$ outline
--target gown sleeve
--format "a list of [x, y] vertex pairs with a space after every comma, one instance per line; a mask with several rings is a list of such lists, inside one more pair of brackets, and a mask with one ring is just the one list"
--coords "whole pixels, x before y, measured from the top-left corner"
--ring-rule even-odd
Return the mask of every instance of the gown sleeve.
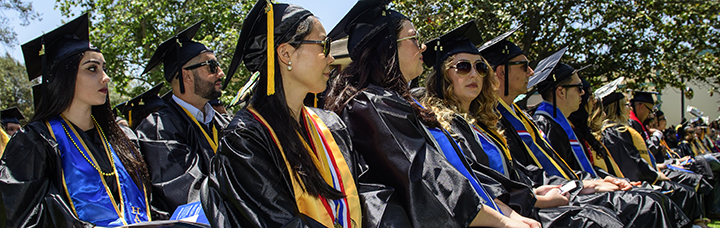
[[213, 227], [323, 227], [320, 223], [300, 213], [296, 205], [290, 177], [286, 170], [283, 158], [271, 154], [279, 154], [271, 137], [261, 125], [255, 121], [249, 112], [242, 109], [224, 132], [221, 144], [221, 149], [212, 161], [211, 172], [201, 191], [201, 200], [205, 213]]
[[0, 162], [0, 189], [4, 203], [4, 208], [7, 216], [6, 227], [92, 227], [93, 224], [79, 220], [70, 207], [63, 187], [59, 155], [56, 151], [57, 143], [52, 139], [43, 122], [35, 122], [25, 127], [25, 131], [19, 131], [10, 141]]

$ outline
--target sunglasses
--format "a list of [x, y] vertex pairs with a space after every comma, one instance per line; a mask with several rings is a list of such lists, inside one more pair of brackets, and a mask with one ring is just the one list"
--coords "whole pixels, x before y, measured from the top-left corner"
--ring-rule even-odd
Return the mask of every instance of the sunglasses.
[[581, 82], [577, 84], [561, 85], [561, 87], [566, 88], [571, 88], [576, 87], [580, 89], [581, 90], [583, 90], [583, 83]]
[[292, 42], [291, 44], [297, 45], [306, 44], [317, 44], [322, 45], [323, 49], [323, 54], [327, 57], [329, 56], [331, 47], [332, 40], [330, 37], [326, 37], [325, 40], [320, 41], [318, 40], [303, 40]]
[[510, 66], [515, 65], [522, 65], [523, 71], [527, 72], [529, 69], [529, 61], [525, 60], [524, 61], [520, 61], [508, 62], [509, 67]]
[[467, 75], [470, 73], [473, 68], [474, 68], [479, 75], [480, 77], [484, 77], [486, 75], [488, 67], [485, 63], [481, 61], [476, 61], [475, 64], [470, 63], [472, 62], [466, 61], [459, 61], [459, 62], [454, 65], [449, 67], [452, 68], [450, 69], [455, 68], [457, 73], [462, 76]]
[[419, 42], [420, 35], [417, 31], [416, 34], [413, 36], [406, 37], [402, 38], [396, 40], [396, 42], [401, 42], [401, 41], [413, 39], [415, 43], [419, 49], [422, 49], [422, 44], [423, 43]]
[[214, 74], [218, 72], [219, 66], [220, 65], [218, 61], [215, 59], [212, 59], [202, 62], [183, 68], [183, 69], [187, 70], [191, 70], [194, 69], [207, 65], [209, 66], [209, 69], [210, 73]]
[[654, 109], [654, 107], [647, 104], [643, 104], [648, 110], [653, 111]]

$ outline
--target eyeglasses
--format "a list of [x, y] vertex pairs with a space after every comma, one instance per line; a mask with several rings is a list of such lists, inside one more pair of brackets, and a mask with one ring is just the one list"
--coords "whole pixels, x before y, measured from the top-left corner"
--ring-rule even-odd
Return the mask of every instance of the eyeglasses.
[[582, 86], [583, 88], [583, 83], [581, 82], [577, 84], [561, 85], [561, 87], [566, 88], [571, 88], [575, 87], [580, 88], [578, 89], [582, 91], [583, 90]]
[[515, 65], [522, 65], [523, 71], [527, 72], [529, 69], [529, 61], [525, 60], [524, 61], [520, 61], [508, 62], [509, 67], [510, 66]]
[[207, 65], [209, 66], [209, 69], [210, 73], [214, 74], [218, 72], [219, 66], [219, 62], [215, 59], [212, 59], [202, 62], [183, 68], [183, 69], [188, 70], [196, 69], [197, 68]]
[[417, 31], [416, 34], [413, 36], [406, 37], [402, 38], [396, 40], [396, 42], [400, 42], [405, 40], [414, 39], [415, 43], [417, 46], [417, 47], [421, 49], [422, 48], [422, 44], [419, 41], [420, 35]]
[[455, 68], [457, 73], [462, 76], [467, 75], [470, 73], [473, 68], [474, 68], [480, 77], [484, 77], [486, 75], [488, 67], [487, 66], [484, 62], [480, 61], [476, 61], [475, 64], [471, 64], [471, 62], [467, 61], [459, 61], [459, 62], [454, 65], [455, 66], [450, 66], [450, 69]]
[[645, 106], [649, 111], [653, 111], [654, 109], [654, 107], [652, 106], [647, 105], [649, 104], [643, 104], [643, 106]]
[[318, 40], [303, 40], [292, 42], [291, 44], [297, 45], [304, 44], [318, 44], [323, 46], [323, 55], [324, 53], [325, 57], [328, 57], [330, 52], [332, 40], [330, 37], [326, 37], [325, 40], [320, 41]]

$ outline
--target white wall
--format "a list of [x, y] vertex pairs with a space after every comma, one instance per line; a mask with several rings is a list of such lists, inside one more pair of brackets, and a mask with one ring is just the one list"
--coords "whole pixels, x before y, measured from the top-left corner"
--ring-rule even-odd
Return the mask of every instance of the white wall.
[[668, 121], [667, 123], [668, 127], [671, 125], [676, 125], [680, 123], [681, 119], [681, 112], [685, 112], [685, 118], [689, 120], [696, 117], [686, 112], [686, 108], [689, 105], [697, 108], [704, 113], [704, 115], [709, 117], [711, 122], [720, 116], [718, 109], [720, 105], [717, 101], [720, 100], [720, 94], [716, 92], [711, 98], [709, 91], [712, 85], [708, 84], [702, 84], [694, 82], [690, 82], [686, 84], [694, 90], [694, 97], [691, 99], [685, 99], [685, 107], [681, 108], [681, 100], [680, 89], [674, 88], [667, 88], [662, 91], [661, 100], [663, 101], [661, 109], [665, 114]]

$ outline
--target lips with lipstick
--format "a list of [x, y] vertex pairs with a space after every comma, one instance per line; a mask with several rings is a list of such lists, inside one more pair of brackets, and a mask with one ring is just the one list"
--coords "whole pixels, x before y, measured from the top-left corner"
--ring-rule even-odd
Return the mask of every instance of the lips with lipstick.
[[107, 94], [108, 92], [108, 88], [106, 87], [102, 88], [99, 90], [99, 92]]
[[472, 83], [471, 83], [465, 86], [468, 87], [473, 88], [477, 88], [478, 86], [478, 84], [474, 82]]

